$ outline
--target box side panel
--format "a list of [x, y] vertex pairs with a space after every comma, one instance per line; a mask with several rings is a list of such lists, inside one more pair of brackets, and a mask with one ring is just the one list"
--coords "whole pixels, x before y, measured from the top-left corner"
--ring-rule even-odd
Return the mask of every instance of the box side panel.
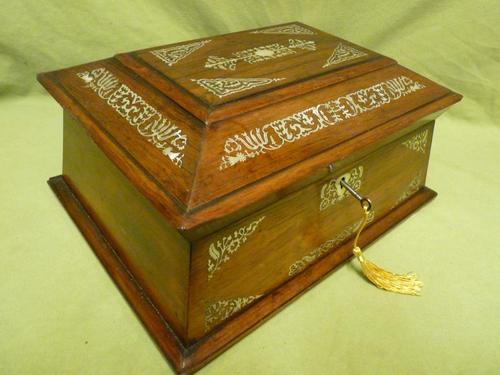
[[208, 333], [263, 296], [302, 272], [319, 259], [352, 238], [363, 216], [358, 202], [337, 183], [342, 176], [357, 190], [371, 199], [374, 205], [373, 222], [381, 218], [418, 192], [425, 184], [434, 122], [430, 122], [363, 157], [335, 171], [331, 175], [285, 197], [279, 201], [217, 232], [195, 242], [193, 246], [190, 303], [188, 315], [188, 340], [194, 340]]
[[120, 257], [134, 276], [144, 288], [147, 295], [156, 305], [179, 336], [185, 337], [188, 287], [189, 257], [189, 244], [175, 229], [170, 226], [148, 200], [139, 193], [129, 181], [112, 163], [95, 144], [82, 127], [69, 113], [65, 111], [64, 120], [64, 143], [63, 174], [65, 179], [97, 223], [118, 252]]
[[[181, 207], [186, 206], [189, 199], [189, 191], [197, 164], [201, 138], [200, 123], [192, 116], [166, 97], [160, 95], [148, 85], [135, 77], [112, 60], [103, 60], [55, 72], [50, 75], [64, 94], [65, 100], [63, 107], [68, 109], [73, 113], [83, 111], [88, 118], [76, 117], [84, 126], [97, 128], [100, 133], [120, 147], [120, 152], [126, 153], [129, 159], [137, 163], [168, 198]], [[111, 152], [111, 147], [102, 145], [102, 148], [118, 167], [123, 168], [120, 158]], [[67, 106], [67, 102], [76, 102], [78, 110]], [[127, 176], [138, 186], [137, 175]]]

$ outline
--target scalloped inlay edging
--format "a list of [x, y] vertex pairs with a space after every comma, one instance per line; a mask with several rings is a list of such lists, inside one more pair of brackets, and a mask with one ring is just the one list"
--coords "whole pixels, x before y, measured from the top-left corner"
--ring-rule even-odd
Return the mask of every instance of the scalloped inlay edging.
[[366, 112], [373, 110], [424, 88], [424, 85], [405, 76], [399, 76], [365, 88], [361, 89], [335, 99], [314, 106], [280, 119], [271, 122], [259, 127], [228, 137], [225, 142], [219, 169], [222, 170], [253, 158], [265, 153], [280, 149], [285, 145], [306, 137], [322, 129], [335, 125]]
[[171, 66], [183, 59], [195, 51], [203, 47], [203, 46], [208, 43], [212, 40], [205, 40], [182, 45], [154, 50], [149, 52], [169, 66]]
[[322, 186], [320, 196], [320, 212], [334, 205], [338, 202], [342, 200], [349, 195], [346, 189], [342, 187], [339, 183], [340, 179], [344, 178], [347, 183], [355, 190], [359, 190], [361, 186], [362, 182], [363, 170], [363, 166], [358, 166], [341, 176], [332, 179], [328, 182]]
[[299, 25], [295, 24], [290, 25], [278, 26], [250, 32], [252, 34], [297, 34], [312, 35], [316, 34], [315, 32]]
[[209, 330], [216, 325], [225, 320], [239, 311], [244, 307], [248, 305], [256, 300], [263, 295], [256, 295], [254, 296], [240, 297], [238, 298], [222, 300], [217, 301], [207, 304], [205, 310], [205, 331]]
[[286, 79], [284, 78], [221, 78], [207, 79], [204, 78], [200, 79], [191, 79], [191, 80], [220, 98], [240, 92], [252, 89], [256, 87], [262, 86]]
[[429, 130], [425, 128], [425, 130], [413, 136], [407, 140], [402, 143], [405, 146], [409, 149], [413, 151], [425, 154], [427, 146], [428, 138], [428, 134]]
[[208, 68], [226, 70], [235, 70], [238, 61], [244, 61], [250, 64], [253, 64], [271, 59], [274, 59], [296, 53], [295, 49], [301, 49], [314, 51], [316, 49], [316, 45], [314, 41], [301, 40], [297, 39], [289, 39], [289, 43], [288, 46], [279, 43], [275, 43], [263, 46], [251, 48], [245, 50], [232, 53], [233, 57], [208, 56], [204, 67]]
[[[344, 229], [332, 239], [328, 240], [297, 261], [290, 265], [288, 272], [289, 276], [293, 276], [305, 269], [307, 265], [313, 262], [324, 254], [335, 248], [337, 246], [341, 244], [355, 233], [359, 226], [362, 222], [362, 219], [353, 224], [348, 226]], [[374, 211], [370, 211], [368, 222], [372, 222], [375, 216]]]
[[360, 51], [355, 48], [351, 46], [346, 45], [342, 43], [339, 43], [334, 50], [332, 54], [327, 61], [323, 66], [324, 68], [347, 61], [359, 58], [367, 55], [367, 53]]
[[208, 254], [209, 255], [208, 262], [208, 280], [211, 280], [216, 271], [220, 270], [221, 265], [229, 260], [231, 255], [238, 251], [242, 244], [246, 242], [249, 236], [254, 233], [259, 225], [266, 217], [262, 216], [249, 224], [238, 229], [232, 234], [214, 242], [209, 245]]
[[76, 73], [78, 77], [86, 83], [86, 86], [92, 90], [111, 107], [144, 137], [157, 148], [177, 166], [181, 168], [184, 155], [183, 151], [187, 144], [188, 140], [187, 136], [173, 121], [149, 104], [139, 95], [133, 91], [126, 85], [120, 82], [111, 72], [104, 68], [98, 68], [91, 71], [85, 71]]

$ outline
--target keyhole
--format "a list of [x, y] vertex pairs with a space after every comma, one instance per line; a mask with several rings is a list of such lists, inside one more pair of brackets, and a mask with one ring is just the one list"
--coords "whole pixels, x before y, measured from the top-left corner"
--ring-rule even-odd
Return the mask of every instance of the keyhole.
[[346, 193], [346, 189], [340, 184], [340, 181], [342, 181], [346, 183], [349, 183], [350, 179], [350, 173], [346, 173], [338, 178], [336, 181], [336, 185], [337, 193], [339, 197], [343, 197]]

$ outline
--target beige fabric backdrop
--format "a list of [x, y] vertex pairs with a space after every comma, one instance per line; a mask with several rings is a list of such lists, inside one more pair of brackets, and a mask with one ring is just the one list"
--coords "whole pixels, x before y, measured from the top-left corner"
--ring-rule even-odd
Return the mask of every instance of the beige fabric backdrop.
[[167, 374], [171, 371], [45, 183], [47, 177], [61, 173], [61, 109], [39, 88], [34, 74], [107, 57], [114, 53], [288, 21], [299, 20], [397, 59], [400, 63], [465, 95], [465, 99], [438, 120], [427, 184], [441, 193], [439, 197], [371, 247], [368, 256], [391, 270], [417, 270], [426, 284], [423, 297], [413, 298], [381, 292], [359, 278], [352, 266], [346, 265], [203, 370], [202, 374], [364, 374], [492, 374], [500, 372], [499, 276], [500, 148], [499, 110], [500, 64], [500, 5], [495, 1], [170, 1], [26, 0], [1, 3], [0, 21], [0, 374]]

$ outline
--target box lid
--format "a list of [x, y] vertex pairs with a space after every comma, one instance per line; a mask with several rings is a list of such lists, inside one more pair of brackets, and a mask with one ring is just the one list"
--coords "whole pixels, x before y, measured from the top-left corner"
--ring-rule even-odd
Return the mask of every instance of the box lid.
[[364, 48], [298, 22], [189, 41], [117, 55], [118, 60], [200, 119], [207, 124], [283, 100], [290, 97], [336, 83], [395, 63], [395, 61]]
[[39, 75], [39, 80], [48, 90], [83, 126], [103, 151], [145, 196], [156, 206], [173, 225], [191, 235], [226, 224], [239, 215], [244, 215], [326, 174], [328, 163], [344, 160], [356, 152], [368, 149], [419, 121], [433, 119], [444, 109], [460, 99], [459, 95], [399, 65], [393, 60], [298, 22], [158, 47], [119, 55], [112, 58]]

